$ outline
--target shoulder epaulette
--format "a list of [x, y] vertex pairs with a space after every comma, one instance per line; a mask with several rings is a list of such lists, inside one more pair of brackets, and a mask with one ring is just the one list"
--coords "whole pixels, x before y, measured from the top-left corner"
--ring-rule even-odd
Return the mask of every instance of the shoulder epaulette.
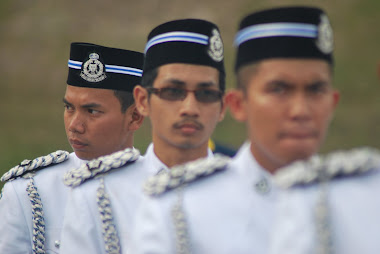
[[325, 156], [314, 156], [307, 160], [296, 162], [279, 170], [275, 177], [275, 181], [280, 187], [287, 188], [297, 185], [307, 185], [316, 182], [327, 181], [334, 178], [342, 176], [347, 176], [364, 173], [376, 169], [380, 169], [380, 151], [373, 148], [357, 148], [347, 151], [339, 151], [331, 153]]
[[92, 160], [78, 168], [72, 170], [68, 172], [64, 175], [64, 184], [71, 187], [75, 187], [90, 179], [94, 178], [95, 176], [104, 174], [114, 169], [120, 168], [128, 163], [135, 162], [140, 156], [140, 152], [136, 149], [132, 148], [128, 148], [109, 155], [99, 157], [99, 158]]
[[180, 165], [172, 167], [167, 173], [163, 174], [159, 174], [152, 177], [144, 184], [144, 192], [149, 195], [156, 196], [154, 195], [159, 195], [171, 189], [173, 189], [187, 183], [189, 183], [206, 176], [212, 175], [216, 172], [221, 171], [225, 169], [227, 164], [230, 160], [230, 158], [222, 155], [217, 154], [211, 158], [204, 158], [200, 159]]
[[11, 169], [0, 178], [0, 181], [4, 182], [14, 178], [20, 177], [35, 170], [44, 168], [51, 165], [58, 164], [67, 160], [70, 152], [59, 150], [51, 153], [47, 155], [39, 157], [33, 160], [26, 160], [22, 161], [19, 165], [16, 166]]

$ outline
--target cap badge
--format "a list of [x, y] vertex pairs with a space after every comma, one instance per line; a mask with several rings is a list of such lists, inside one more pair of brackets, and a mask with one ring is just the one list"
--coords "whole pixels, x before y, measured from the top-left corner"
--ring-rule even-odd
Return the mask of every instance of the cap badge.
[[318, 26], [318, 32], [316, 44], [320, 51], [325, 54], [329, 54], [332, 53], [333, 49], [333, 31], [327, 16], [325, 14], [321, 15], [320, 20], [321, 20]]
[[99, 55], [96, 53], [90, 53], [89, 55], [89, 59], [83, 64], [83, 68], [81, 73], [80, 76], [85, 80], [91, 82], [99, 82], [105, 79], [106, 77], [103, 63], [99, 60]]
[[209, 55], [214, 61], [219, 62], [223, 60], [223, 43], [220, 35], [217, 29], [213, 29], [212, 34], [209, 41], [209, 48], [208, 53]]

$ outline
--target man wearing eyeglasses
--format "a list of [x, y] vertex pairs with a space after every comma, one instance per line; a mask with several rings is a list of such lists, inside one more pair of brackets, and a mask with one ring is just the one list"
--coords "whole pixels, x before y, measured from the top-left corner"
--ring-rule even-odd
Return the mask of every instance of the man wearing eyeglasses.
[[[136, 174], [142, 170], [148, 170], [152, 175], [156, 173], [156, 168], [160, 169], [158, 174], [167, 175], [169, 167], [205, 157], [214, 156], [208, 146], [208, 141], [217, 123], [223, 119], [225, 111], [224, 95], [225, 87], [225, 73], [223, 59], [223, 46], [218, 27], [214, 24], [204, 20], [186, 19], [168, 22], [158, 26], [152, 30], [148, 37], [145, 53], [142, 84], [134, 89], [134, 95], [138, 111], [144, 116], [149, 117], [152, 128], [152, 143], [148, 148], [145, 156], [134, 163], [118, 168], [99, 179], [79, 179], [87, 182], [72, 189], [67, 207], [62, 238], [62, 253], [126, 253], [129, 247], [131, 232], [134, 226], [135, 216], [137, 205], [142, 196], [141, 188], [136, 188], [128, 180], [130, 174]], [[111, 155], [90, 162], [83, 169], [83, 176], [87, 174], [89, 168], [91, 172], [98, 172], [114, 162]], [[99, 216], [97, 211], [102, 201], [96, 198], [99, 186], [108, 193], [107, 213]], [[65, 178], [65, 183], [75, 187], [77, 180], [77, 175], [74, 171]]]

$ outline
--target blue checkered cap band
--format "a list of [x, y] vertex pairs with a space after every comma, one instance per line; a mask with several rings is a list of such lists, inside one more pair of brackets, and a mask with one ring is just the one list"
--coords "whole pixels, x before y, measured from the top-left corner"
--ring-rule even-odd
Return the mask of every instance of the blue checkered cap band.
[[177, 31], [179, 32], [170, 32], [158, 35], [152, 38], [148, 41], [145, 50], [146, 53], [152, 46], [159, 44], [169, 42], [183, 42], [196, 43], [204, 45], [208, 44], [209, 37], [203, 34], [196, 33], [190, 32], [182, 32]]
[[250, 26], [245, 28], [238, 32], [235, 38], [235, 43], [234, 41], [235, 46], [239, 46], [245, 42], [256, 39], [272, 37], [278, 37], [283, 36], [296, 37], [313, 38], [317, 38], [318, 32], [318, 28], [316, 25], [304, 23], [271, 23], [267, 24], [263, 24]]
[[[117, 73], [122, 74], [131, 75], [139, 77], [142, 77], [142, 72], [144, 72], [140, 69], [129, 67], [120, 66], [114, 65], [107, 65], [106, 63], [105, 68], [106, 72], [111, 73]], [[68, 67], [74, 69], [78, 69], [79, 71], [82, 67], [82, 65], [83, 63], [79, 61], [69, 60], [68, 63]]]

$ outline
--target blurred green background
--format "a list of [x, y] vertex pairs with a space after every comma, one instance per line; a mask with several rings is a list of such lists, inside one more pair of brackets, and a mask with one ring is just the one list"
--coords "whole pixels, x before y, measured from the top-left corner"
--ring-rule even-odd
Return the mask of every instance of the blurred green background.
[[[325, 9], [328, 13], [335, 32], [335, 44], [336, 68], [334, 84], [341, 92], [341, 100], [322, 152], [326, 152], [337, 149], [368, 145], [380, 148], [380, 83], [377, 77], [376, 69], [380, 59], [380, 0], [321, 0], [317, 1], [273, 0], [183, 0], [139, 0], [83, 1], [71, 0], [59, 1], [37, 0], [33, 1], [17, 0], [0, 0], [0, 75], [1, 79], [0, 92], [0, 131], [0, 175], [26, 158], [32, 159], [59, 149], [72, 150], [67, 142], [63, 124], [63, 108], [62, 99], [65, 91], [70, 42], [76, 41], [90, 42], [108, 46], [143, 51], [147, 35], [152, 28], [161, 23], [177, 18], [203, 18], [214, 22], [219, 25], [225, 45], [225, 54], [228, 88], [234, 87], [235, 80], [232, 69], [234, 58], [233, 38], [239, 22], [242, 17], [253, 11], [269, 7], [294, 4], [319, 6]], [[217, 128], [213, 136], [215, 140], [238, 148], [245, 139], [244, 125], [236, 123], [228, 114], [226, 118]], [[135, 146], [144, 152], [150, 138], [150, 121], [146, 120], [142, 128], [136, 133]]]

